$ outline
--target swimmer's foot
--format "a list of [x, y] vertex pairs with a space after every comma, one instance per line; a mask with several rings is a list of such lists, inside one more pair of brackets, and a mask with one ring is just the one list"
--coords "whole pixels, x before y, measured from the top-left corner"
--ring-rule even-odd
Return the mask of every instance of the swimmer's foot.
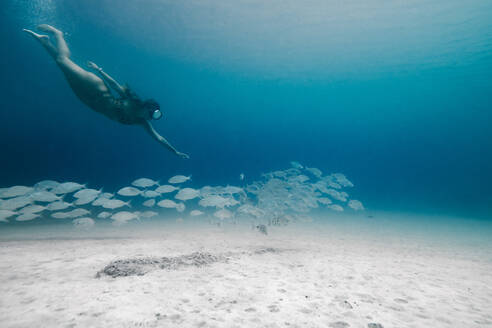
[[32, 31], [27, 29], [23, 29], [23, 31], [29, 34], [35, 38], [36, 39], [40, 41], [46, 40], [47, 41], [49, 40], [49, 36], [45, 35], [38, 34]]
[[59, 30], [50, 25], [46, 24], [40, 24], [42, 25], [38, 25], [37, 28], [38, 30], [50, 33], [57, 34], [57, 33], [61, 34], [63, 33]]

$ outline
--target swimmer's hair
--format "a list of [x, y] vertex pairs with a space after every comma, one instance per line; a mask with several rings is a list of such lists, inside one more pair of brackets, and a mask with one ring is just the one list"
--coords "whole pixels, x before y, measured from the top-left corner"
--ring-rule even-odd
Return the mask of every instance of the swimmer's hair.
[[142, 105], [143, 107], [152, 110], [160, 110], [160, 106], [158, 102], [156, 100], [152, 99], [148, 99], [144, 101], [143, 100]]
[[140, 98], [137, 95], [131, 88], [128, 83], [125, 83], [124, 87], [125, 91], [125, 94], [128, 99], [138, 102], [142, 102]]
[[153, 99], [148, 99], [143, 102], [143, 107], [148, 113], [149, 114], [149, 118], [154, 120], [158, 120], [162, 118], [162, 113], [160, 109], [160, 105]]
[[158, 102], [154, 99], [151, 98], [146, 100], [142, 100], [131, 88], [128, 84], [127, 82], [124, 86], [127, 99], [128, 98], [136, 102], [141, 106], [148, 109], [159, 110], [160, 110], [160, 106]]
[[124, 87], [125, 91], [125, 95], [126, 99], [130, 100], [135, 106], [140, 108], [147, 112], [147, 119], [152, 119], [157, 120], [161, 118], [162, 114], [159, 103], [154, 99], [141, 100], [131, 89], [127, 83]]

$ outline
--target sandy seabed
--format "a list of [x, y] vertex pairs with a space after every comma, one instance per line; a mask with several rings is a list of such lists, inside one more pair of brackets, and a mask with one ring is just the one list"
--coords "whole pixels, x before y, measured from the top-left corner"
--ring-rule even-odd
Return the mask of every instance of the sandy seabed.
[[[45, 226], [29, 236], [4, 232], [0, 241], [0, 327], [337, 327], [492, 327], [492, 246], [474, 238], [457, 240], [454, 235], [437, 240], [401, 229], [397, 234], [388, 229], [361, 228], [356, 224], [341, 227], [328, 224], [295, 225], [270, 228], [269, 235], [265, 236], [244, 226], [218, 228], [206, 225], [182, 223], [178, 224], [148, 225], [135, 232], [130, 228], [79, 233], [66, 228], [67, 232], [45, 233], [51, 229]], [[207, 254], [215, 261], [166, 267], [142, 264], [142, 259], [176, 259], [189, 254]], [[143, 270], [137, 274], [113, 277], [105, 274], [104, 269], [116, 260], [126, 260]], [[384, 222], [374, 223], [375, 227], [385, 227]]]

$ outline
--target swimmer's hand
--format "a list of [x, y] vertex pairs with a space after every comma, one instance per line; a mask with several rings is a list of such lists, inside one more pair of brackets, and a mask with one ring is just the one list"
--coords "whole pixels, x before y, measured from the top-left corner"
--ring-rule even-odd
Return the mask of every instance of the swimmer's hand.
[[188, 155], [184, 153], [182, 153], [178, 151], [176, 151], [176, 155], [177, 155], [184, 159], [188, 159], [190, 158], [189, 155]]
[[93, 62], [89, 61], [88, 60], [87, 66], [92, 69], [100, 71], [101, 70], [103, 70], [99, 67], [98, 66], [98, 65]]

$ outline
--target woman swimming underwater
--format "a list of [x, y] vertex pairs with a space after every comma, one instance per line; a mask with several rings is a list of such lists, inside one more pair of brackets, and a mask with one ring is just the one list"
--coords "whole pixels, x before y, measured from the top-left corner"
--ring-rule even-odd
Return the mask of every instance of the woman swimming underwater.
[[[89, 67], [97, 72], [101, 75], [102, 79], [93, 73], [87, 71], [76, 64], [70, 59], [70, 52], [65, 40], [62, 32], [47, 24], [38, 25], [37, 29], [52, 34], [56, 40], [56, 46], [51, 43], [48, 35], [40, 35], [30, 30], [24, 29], [23, 31], [29, 34], [39, 41], [53, 58], [63, 72], [67, 81], [74, 92], [79, 99], [93, 110], [102, 114], [113, 120], [123, 124], [132, 125], [142, 125], [150, 135], [155, 139], [177, 155], [183, 158], [189, 158], [189, 156], [176, 150], [167, 140], [156, 132], [149, 120], [158, 120], [162, 115], [159, 104], [155, 100], [151, 99], [143, 101], [138, 97], [126, 86], [122, 86], [95, 64], [91, 62], [87, 63]], [[120, 97], [114, 97], [111, 92], [110, 88], [117, 92]]]

